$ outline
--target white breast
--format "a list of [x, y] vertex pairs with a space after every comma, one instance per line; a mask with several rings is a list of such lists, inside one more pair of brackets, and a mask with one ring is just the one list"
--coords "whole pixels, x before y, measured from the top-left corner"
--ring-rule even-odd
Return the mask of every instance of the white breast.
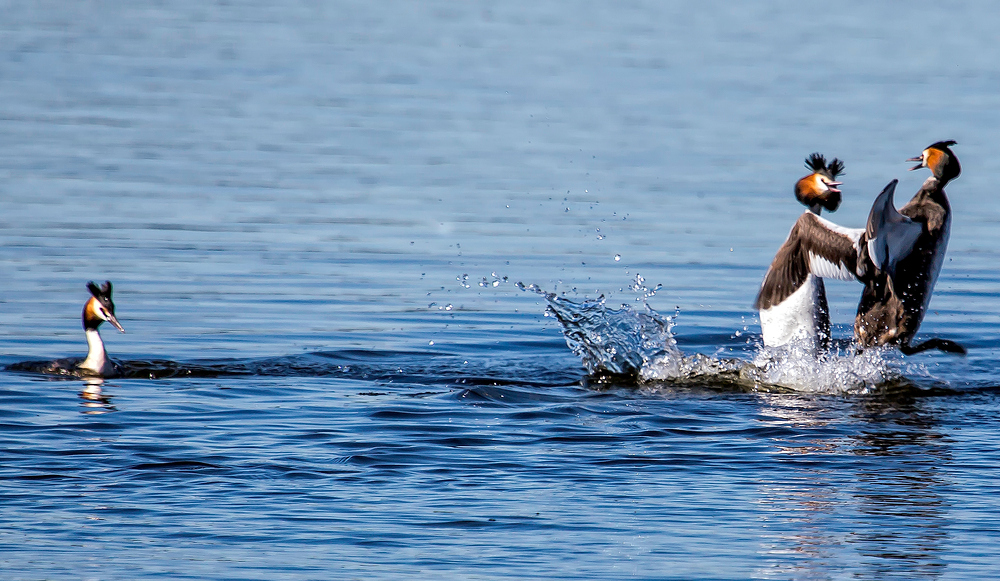
[[800, 341], [815, 345], [820, 342], [819, 333], [822, 327], [820, 318], [828, 315], [819, 308], [819, 294], [823, 292], [820, 279], [810, 273], [802, 286], [780, 303], [759, 312], [764, 344], [770, 348]]

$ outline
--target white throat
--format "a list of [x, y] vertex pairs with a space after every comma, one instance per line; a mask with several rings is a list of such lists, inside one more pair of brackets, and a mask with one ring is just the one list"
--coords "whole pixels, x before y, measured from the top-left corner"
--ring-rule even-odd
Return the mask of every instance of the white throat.
[[88, 354], [85, 360], [77, 366], [81, 369], [90, 371], [96, 374], [104, 374], [108, 362], [104, 344], [100, 335], [96, 329], [87, 329], [85, 331], [88, 344]]

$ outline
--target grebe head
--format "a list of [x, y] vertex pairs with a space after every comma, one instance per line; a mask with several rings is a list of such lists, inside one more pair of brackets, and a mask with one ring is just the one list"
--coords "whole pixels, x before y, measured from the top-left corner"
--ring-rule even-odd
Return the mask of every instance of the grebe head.
[[818, 153], [813, 153], [805, 161], [805, 166], [813, 172], [798, 180], [794, 189], [796, 198], [804, 205], [818, 215], [824, 207], [830, 211], [836, 211], [841, 202], [841, 191], [836, 187], [843, 184], [835, 179], [844, 172], [844, 163], [835, 157], [828, 165], [824, 156]]
[[926, 167], [931, 170], [934, 177], [945, 183], [959, 176], [961, 172], [961, 168], [957, 158], [950, 148], [958, 142], [952, 140], [937, 142], [925, 148], [920, 156], [908, 159], [909, 162], [920, 162], [909, 170], [911, 171]]
[[86, 303], [83, 310], [83, 325], [86, 330], [96, 330], [102, 322], [107, 321], [122, 333], [126, 332], [116, 318], [114, 313], [115, 307], [112, 298], [112, 283], [107, 281], [99, 288], [92, 280], [86, 284], [92, 296]]

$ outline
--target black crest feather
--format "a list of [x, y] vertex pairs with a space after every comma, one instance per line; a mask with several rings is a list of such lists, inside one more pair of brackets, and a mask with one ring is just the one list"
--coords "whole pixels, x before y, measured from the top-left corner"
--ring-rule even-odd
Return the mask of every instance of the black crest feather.
[[956, 140], [947, 140], [943, 141], [939, 141], [927, 147], [946, 151], [949, 147], [957, 144]]
[[827, 167], [826, 161], [824, 156], [817, 152], [813, 152], [810, 156], [806, 158], [805, 163], [806, 168], [811, 170], [814, 172], [826, 171]]
[[89, 281], [86, 286], [92, 295], [99, 300], [104, 301], [110, 301], [111, 299], [113, 287], [111, 281], [105, 281], [104, 284], [99, 287], [95, 282]]
[[826, 169], [828, 177], [833, 180], [836, 180], [836, 178], [844, 173], [844, 162], [838, 159], [839, 158], [835, 158], [827, 165]]

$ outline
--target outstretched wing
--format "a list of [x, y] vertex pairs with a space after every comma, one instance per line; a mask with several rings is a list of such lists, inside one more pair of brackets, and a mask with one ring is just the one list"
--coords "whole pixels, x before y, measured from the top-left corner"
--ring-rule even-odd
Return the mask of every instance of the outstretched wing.
[[824, 278], [834, 278], [844, 280], [854, 280], [859, 249], [859, 241], [865, 230], [844, 228], [807, 211], [797, 220], [784, 244], [780, 247], [766, 274], [754, 305], [757, 310], [767, 309], [780, 303], [801, 287], [810, 274]]
[[867, 251], [876, 268], [893, 274], [897, 263], [908, 255], [923, 231], [923, 226], [898, 212], [894, 206], [893, 195], [898, 180], [892, 180], [877, 197], [870, 212], [866, 229]]
[[816, 276], [850, 281], [856, 279], [856, 268], [861, 238], [865, 230], [843, 227], [812, 213], [801, 216], [799, 222], [802, 227], [803, 246], [808, 256], [810, 272]]

